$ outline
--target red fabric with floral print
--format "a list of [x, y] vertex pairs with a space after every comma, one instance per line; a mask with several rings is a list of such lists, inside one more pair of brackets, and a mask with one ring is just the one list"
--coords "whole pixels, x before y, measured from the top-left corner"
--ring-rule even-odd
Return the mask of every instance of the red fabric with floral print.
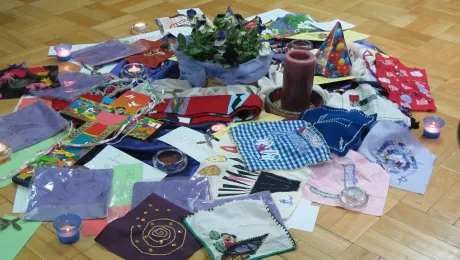
[[162, 40], [155, 41], [151, 41], [143, 39], [137, 41], [148, 49], [145, 51], [139, 54], [127, 57], [125, 60], [131, 63], [136, 62], [140, 63], [148, 67], [155, 69], [163, 62], [174, 55], [174, 51], [170, 50], [166, 48], [161, 48], [166, 42]]
[[427, 78], [426, 73], [424, 69], [406, 67], [397, 59], [393, 57], [386, 58], [378, 52], [376, 55], [376, 78], [381, 83], [382, 87], [386, 89], [389, 94], [389, 99], [398, 105], [409, 108], [413, 111], [436, 111], [436, 107], [433, 99], [430, 94], [430, 89]]

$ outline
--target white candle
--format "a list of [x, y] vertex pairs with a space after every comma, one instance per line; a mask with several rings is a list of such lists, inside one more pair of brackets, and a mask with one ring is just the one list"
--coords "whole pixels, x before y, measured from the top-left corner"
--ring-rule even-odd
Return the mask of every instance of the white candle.
[[64, 58], [68, 57], [70, 54], [71, 53], [70, 50], [66, 49], [61, 49], [56, 52], [57, 56]]
[[7, 146], [5, 144], [1, 143], [0, 144], [0, 154], [5, 152], [7, 150]]
[[135, 65], [133, 67], [128, 69], [128, 72], [135, 73], [140, 71], [141, 70], [138, 66], [137, 68]]
[[430, 133], [436, 134], [441, 132], [441, 128], [436, 126], [434, 123], [430, 124], [425, 126], [425, 130]]
[[66, 225], [59, 228], [61, 229], [59, 230], [66, 231], [66, 232], [61, 233], [60, 236], [65, 237], [70, 237], [75, 235], [78, 230], [74, 228], [76, 227], [72, 225]]

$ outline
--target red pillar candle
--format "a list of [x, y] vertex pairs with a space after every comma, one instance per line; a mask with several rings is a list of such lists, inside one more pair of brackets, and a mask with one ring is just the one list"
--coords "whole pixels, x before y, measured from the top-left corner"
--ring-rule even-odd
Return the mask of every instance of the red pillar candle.
[[281, 108], [293, 112], [301, 112], [307, 110], [310, 106], [311, 95], [315, 69], [316, 59], [315, 55], [308, 51], [302, 50], [291, 50], [285, 55], [284, 62], [284, 68], [283, 85], [281, 99]]

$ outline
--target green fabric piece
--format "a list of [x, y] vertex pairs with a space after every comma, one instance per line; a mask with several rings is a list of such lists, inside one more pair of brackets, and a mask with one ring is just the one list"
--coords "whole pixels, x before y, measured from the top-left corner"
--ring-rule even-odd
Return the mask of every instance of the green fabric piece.
[[[13, 260], [16, 256], [22, 249], [30, 238], [37, 230], [40, 226], [41, 222], [24, 221], [22, 219], [17, 222], [22, 228], [21, 232], [14, 229], [12, 225], [8, 226], [5, 230], [0, 231], [0, 244], [1, 260]], [[14, 219], [14, 216], [5, 215], [3, 218], [10, 220]]]
[[143, 164], [139, 163], [137, 164], [126, 164], [113, 166], [114, 172], [110, 201], [109, 205], [110, 207], [127, 205], [131, 205], [132, 201], [133, 193], [133, 187], [135, 183], [143, 180]]
[[[11, 160], [1, 165], [0, 166], [0, 178], [6, 176], [20, 167], [27, 161], [32, 160], [40, 150], [52, 148], [51, 147], [55, 144], [62, 138], [65, 136], [65, 133], [61, 133], [32, 146], [13, 153], [11, 156]], [[11, 177], [8, 179], [0, 182], [0, 189], [12, 183]]]

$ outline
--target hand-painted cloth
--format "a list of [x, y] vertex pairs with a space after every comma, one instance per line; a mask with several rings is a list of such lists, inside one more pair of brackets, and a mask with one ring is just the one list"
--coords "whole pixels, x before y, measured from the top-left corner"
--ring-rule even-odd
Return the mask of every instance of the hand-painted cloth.
[[434, 161], [436, 156], [417, 141], [410, 131], [399, 125], [390, 121], [380, 121], [373, 127], [364, 140], [358, 151], [362, 154], [370, 161], [378, 164], [391, 174], [390, 186], [401, 189], [422, 194], [424, 193], [431, 177], [434, 165]]
[[310, 179], [304, 187], [303, 194], [303, 198], [322, 204], [332, 206], [343, 206], [340, 200], [340, 193], [346, 188], [354, 186], [358, 187], [366, 191], [369, 196], [369, 201], [363, 208], [355, 209], [349, 209], [351, 210], [372, 215], [379, 216], [383, 215], [384, 206], [386, 201], [390, 179], [390, 175], [376, 163], [369, 162], [363, 155], [353, 151], [349, 151], [345, 157], [334, 156], [333, 161], [310, 167], [312, 172]]
[[300, 119], [311, 123], [323, 136], [332, 152], [340, 156], [345, 156], [349, 150], [358, 140], [366, 130], [370, 129], [371, 124], [375, 121], [376, 115], [369, 116], [358, 110], [350, 110], [334, 108], [326, 106], [321, 106], [321, 107], [303, 112], [301, 115]]
[[188, 202], [195, 199], [208, 200], [210, 199], [209, 184], [207, 178], [197, 178], [192, 180], [186, 179], [174, 179], [157, 182], [138, 182], [134, 184], [133, 191], [133, 196], [132, 207], [136, 207], [148, 196], [153, 193], [167, 200], [184, 209], [189, 209]]
[[267, 207], [266, 204], [259, 200], [242, 200], [240, 201], [233, 201], [210, 210], [199, 211], [191, 215], [184, 218], [184, 222], [191, 232], [204, 246], [211, 256], [212, 260], [247, 259], [258, 259], [290, 251], [296, 248], [296, 244], [286, 229], [274, 217]]
[[405, 67], [397, 58], [391, 57], [386, 58], [379, 53], [376, 53], [376, 78], [387, 91], [389, 95], [389, 99], [397, 104], [408, 108], [413, 111], [436, 111], [436, 107], [433, 99], [430, 94], [430, 90], [426, 73], [424, 69]]
[[23, 95], [28, 94], [30, 90], [36, 89], [55, 88], [60, 86], [58, 79], [59, 70], [58, 66], [53, 65], [33, 68], [27, 68], [22, 65], [14, 65], [0, 71], [0, 99], [6, 99], [19, 98]]
[[90, 91], [98, 85], [109, 81], [108, 77], [105, 76], [89, 75], [77, 72], [61, 72], [58, 77], [61, 87], [59, 88], [48, 89], [33, 91], [30, 92], [36, 96], [49, 98], [70, 101], [74, 100]]
[[140, 50], [133, 47], [137, 45], [133, 45], [129, 46], [124, 44], [117, 40], [113, 39], [100, 44], [83, 49], [76, 51], [72, 53], [72, 58], [77, 61], [83, 62], [92, 66], [96, 66], [105, 64], [114, 61], [119, 60], [132, 55], [139, 54]]
[[150, 114], [150, 118], [169, 121], [172, 123], [183, 125], [196, 125], [214, 122], [234, 122], [251, 120], [255, 118], [261, 113], [263, 106], [263, 101], [256, 94], [237, 94], [233, 95], [211, 96], [181, 97], [166, 99], [155, 108], [156, 113]]
[[301, 120], [294, 120], [290, 121], [248, 123], [231, 128], [231, 135], [238, 148], [244, 160], [249, 171], [266, 170], [291, 170], [298, 169], [305, 166], [331, 160], [332, 158], [328, 147], [322, 135], [310, 124]]
[[83, 219], [88, 219], [103, 218], [107, 216], [109, 195], [112, 184], [113, 174], [113, 169], [90, 170], [82, 169], [56, 168], [37, 168], [36, 175], [31, 184], [30, 198], [27, 204], [27, 210], [23, 217], [27, 220], [44, 221], [52, 221], [57, 217], [63, 214], [70, 212], [77, 214]]
[[411, 119], [400, 111], [397, 105], [389, 100], [382, 97], [378, 94], [377, 90], [368, 84], [360, 84], [357, 88], [348, 90], [342, 94], [335, 92], [331, 93], [317, 85], [313, 85], [313, 91], [320, 95], [322, 97], [324, 105], [336, 108], [343, 108], [349, 110], [353, 109], [362, 111], [367, 115], [372, 115], [377, 114], [377, 121], [381, 120], [404, 121], [407, 126], [411, 127]]
[[185, 226], [181, 218], [191, 213], [180, 207], [179, 207], [155, 194], [151, 194], [136, 207], [124, 216], [108, 224], [94, 240], [111, 252], [127, 260], [143, 260], [147, 259], [158, 260], [162, 259], [167, 260], [179, 260], [186, 259], [202, 247], [200, 244]]
[[259, 176], [250, 193], [255, 193], [263, 191], [269, 191], [270, 193], [285, 192], [298, 191], [300, 186], [300, 181], [294, 180], [281, 176], [271, 173], [262, 171]]
[[264, 191], [262, 192], [255, 193], [248, 195], [246, 195], [234, 198], [230, 198], [215, 200], [196, 200], [188, 204], [192, 207], [193, 205], [193, 211], [207, 210], [227, 203], [232, 201], [249, 200], [259, 200], [264, 202], [267, 206], [270, 211], [278, 221], [280, 223], [284, 226], [284, 222], [280, 212], [277, 207], [269, 191]]
[[11, 146], [13, 152], [16, 152], [45, 140], [55, 135], [67, 126], [68, 122], [55, 111], [51, 108], [41, 101], [37, 101], [29, 106], [7, 115], [0, 117], [0, 142]]
[[161, 40], [156, 41], [152, 41], [141, 39], [138, 42], [147, 48], [142, 53], [124, 58], [130, 63], [137, 62], [154, 69], [158, 67], [164, 61], [174, 55], [174, 51], [169, 49], [164, 45], [168, 42]]
[[319, 31], [318, 29], [309, 24], [309, 22], [314, 22], [314, 19], [308, 15], [299, 13], [297, 14], [288, 14], [282, 17], [277, 18], [275, 21], [270, 22], [266, 24], [266, 29], [262, 33], [262, 37], [266, 40], [273, 39], [280, 39], [291, 36], [295, 34], [302, 33]]

